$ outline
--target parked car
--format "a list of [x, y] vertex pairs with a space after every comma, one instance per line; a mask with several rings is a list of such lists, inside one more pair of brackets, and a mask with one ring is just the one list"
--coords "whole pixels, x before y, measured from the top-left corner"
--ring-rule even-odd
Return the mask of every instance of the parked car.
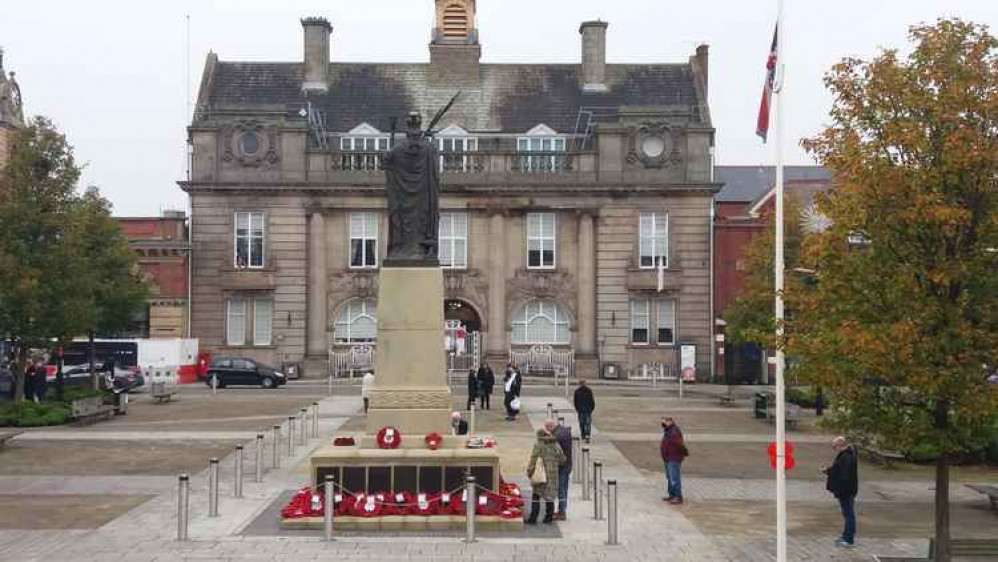
[[231, 385], [258, 385], [264, 388], [275, 388], [287, 383], [287, 378], [285, 374], [271, 367], [258, 362], [252, 359], [239, 357], [214, 357], [209, 365], [205, 380], [207, 386], [213, 386], [216, 381], [219, 388]]
[[[91, 385], [89, 365], [63, 365], [63, 384], [67, 387], [75, 386], [84, 387]], [[145, 377], [135, 368], [123, 368], [115, 367], [115, 385], [119, 388], [127, 386], [127, 392], [134, 392], [144, 385]], [[97, 364], [95, 368], [97, 372], [100, 388], [104, 390], [108, 389], [107, 374], [104, 370], [103, 365]], [[47, 384], [52, 385], [56, 384], [56, 375], [54, 371], [47, 376]]]

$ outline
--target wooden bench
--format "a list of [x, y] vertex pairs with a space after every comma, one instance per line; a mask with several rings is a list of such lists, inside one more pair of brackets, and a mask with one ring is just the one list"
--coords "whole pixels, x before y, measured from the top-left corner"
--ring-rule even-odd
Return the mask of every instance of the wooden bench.
[[0, 433], [0, 449], [2, 449], [7, 441], [15, 437], [21, 433], [21, 431], [5, 431]]
[[893, 468], [894, 462], [905, 461], [904, 455], [900, 453], [880, 450], [864, 445], [856, 445], [857, 450], [865, 455], [871, 460], [887, 468]]
[[86, 425], [89, 421], [96, 420], [100, 418], [109, 419], [114, 409], [112, 406], [104, 405], [102, 397], [97, 396], [75, 400], [71, 403], [72, 415], [75, 420], [82, 425]]
[[974, 491], [986, 496], [990, 503], [992, 509], [998, 510], [998, 486], [966, 484], [966, 487]]
[[[786, 422], [788, 426], [795, 427], [800, 418], [800, 408], [797, 404], [786, 403]], [[770, 422], [775, 423], [776, 415], [776, 409], [775, 404], [767, 404], [766, 413], [766, 417]]]
[[157, 404], [161, 404], [165, 402], [170, 402], [173, 395], [174, 395], [179, 393], [175, 390], [168, 389], [165, 382], [154, 382], [151, 386], [151, 390], [150, 394]]

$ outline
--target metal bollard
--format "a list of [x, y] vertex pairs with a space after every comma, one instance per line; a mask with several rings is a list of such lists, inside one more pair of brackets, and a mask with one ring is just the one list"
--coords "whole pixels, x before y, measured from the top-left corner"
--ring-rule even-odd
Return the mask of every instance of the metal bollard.
[[467, 525], [466, 532], [467, 533], [465, 543], [472, 543], [476, 542], [475, 531], [475, 513], [477, 505], [476, 490], [476, 478], [470, 475], [466, 477], [466, 489], [467, 493], [466, 514]]
[[554, 417], [554, 412], [553, 403], [549, 402], [547, 404], [547, 414], [546, 419], [553, 419]]
[[273, 428], [272, 451], [273, 455], [272, 464], [273, 464], [272, 468], [276, 469], [280, 468], [279, 444], [281, 436], [281, 425], [274, 425]]
[[593, 482], [594, 504], [594, 520], [598, 521], [603, 519], [603, 507], [602, 484], [602, 461], [595, 461], [593, 464]]
[[243, 446], [241, 445], [236, 446], [236, 451], [234, 463], [234, 486], [233, 490], [235, 498], [242, 498], [243, 494], [242, 495], [243, 473], [244, 473], [243, 466]]
[[572, 456], [575, 467], [572, 472], [572, 481], [575, 483], [581, 483], [581, 471], [578, 467], [581, 460], [581, 438], [578, 436], [572, 436]]
[[294, 428], [295, 420], [294, 416], [289, 416], [287, 425], [288, 427], [287, 452], [287, 457], [294, 457], [294, 437], [295, 433]]
[[263, 481], [264, 445], [264, 436], [262, 433], [258, 433], [256, 438], [255, 459], [255, 482], [259, 483]]
[[302, 407], [300, 411], [299, 422], [300, 422], [299, 429], [299, 444], [303, 446], [307, 445], [307, 423], [308, 413], [307, 408]]
[[580, 465], [582, 470], [581, 481], [583, 497], [582, 498], [583, 501], [589, 501], [591, 498], [591, 487], [589, 475], [589, 462], [590, 450], [588, 446], [583, 446], [582, 449], [581, 461]]
[[208, 517], [218, 517], [219, 494], [218, 490], [219, 480], [219, 458], [210, 459], [209, 482], [208, 498], [209, 502], [208, 509]]
[[312, 405], [313, 409], [313, 415], [312, 419], [313, 423], [313, 437], [318, 438], [319, 436], [319, 403], [315, 401]]
[[608, 516], [608, 545], [618, 545], [618, 516], [617, 511], [618, 507], [617, 500], [617, 480], [608, 480], [607, 485], [607, 498], [609, 515]]
[[334, 484], [332, 475], [325, 475], [324, 490], [325, 494], [324, 507], [324, 523], [325, 541], [330, 542], [333, 540], [333, 531], [335, 495]]
[[472, 403], [470, 411], [469, 430], [469, 435], [472, 436], [476, 435], [476, 405]]
[[188, 541], [188, 527], [189, 515], [188, 511], [189, 505], [189, 494], [190, 488], [189, 475], [185, 473], [178, 476], [178, 505], [177, 520], [178, 524], [177, 531], [177, 541]]

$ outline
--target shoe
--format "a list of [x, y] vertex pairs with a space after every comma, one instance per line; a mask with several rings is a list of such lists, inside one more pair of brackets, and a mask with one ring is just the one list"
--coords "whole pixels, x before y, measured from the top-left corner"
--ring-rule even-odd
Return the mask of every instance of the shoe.
[[531, 525], [536, 525], [537, 523], [537, 519], [532, 517], [533, 518], [528, 518], [525, 522], [526, 524]]
[[673, 496], [669, 496], [667, 497], [662, 497], [662, 500], [666, 502], [671, 502], [674, 498]]
[[564, 512], [556, 512], [554, 516], [554, 520], [557, 521], [565, 521], [566, 519], [566, 513]]
[[676, 497], [678, 498], [674, 498], [667, 500], [670, 504], [676, 505], [680, 505], [684, 503], [684, 499]]
[[552, 524], [554, 519], [553, 520], [553, 516], [547, 516], [543, 519], [543, 523], [546, 524]]
[[841, 538], [840, 538], [835, 541], [835, 546], [842, 548], [854, 548], [855, 544], [852, 542], [848, 542]]

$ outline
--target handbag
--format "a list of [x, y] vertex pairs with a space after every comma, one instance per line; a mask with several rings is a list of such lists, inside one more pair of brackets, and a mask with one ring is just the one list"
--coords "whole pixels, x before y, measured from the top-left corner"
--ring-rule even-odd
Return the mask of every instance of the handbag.
[[519, 397], [516, 397], [511, 401], [510, 406], [512, 410], [519, 411], [521, 408], [521, 402]]
[[535, 465], [535, 469], [532, 476], [530, 477], [530, 481], [532, 485], [540, 485], [547, 484], [547, 475], [545, 467], [543, 460], [539, 460]]

